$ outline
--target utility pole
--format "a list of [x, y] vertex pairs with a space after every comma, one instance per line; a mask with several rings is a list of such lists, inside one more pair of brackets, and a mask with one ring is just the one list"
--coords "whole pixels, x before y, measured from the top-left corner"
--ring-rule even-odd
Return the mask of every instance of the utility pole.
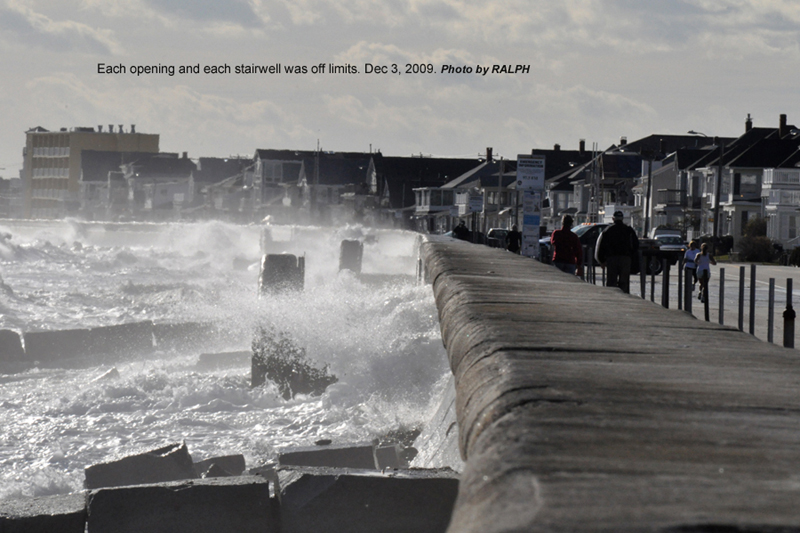
[[643, 237], [647, 238], [649, 233], [650, 219], [650, 214], [652, 202], [651, 198], [652, 190], [652, 173], [653, 151], [648, 149], [641, 151], [641, 155], [646, 158], [648, 165], [648, 178], [645, 199], [644, 226]]
[[714, 142], [719, 146], [720, 152], [718, 163], [718, 170], [716, 178], [716, 187], [714, 200], [713, 215], [712, 254], [716, 254], [719, 240], [719, 212], [722, 180], [724, 149], [724, 145], [722, 139], [719, 137], [714, 137]]

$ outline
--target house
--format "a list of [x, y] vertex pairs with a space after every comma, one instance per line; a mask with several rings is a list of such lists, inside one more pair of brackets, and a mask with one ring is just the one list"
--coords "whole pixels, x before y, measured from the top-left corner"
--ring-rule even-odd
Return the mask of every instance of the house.
[[254, 155], [252, 170], [246, 173], [243, 185], [245, 189], [252, 188], [251, 203], [247, 208], [257, 213], [259, 218], [266, 216], [283, 218], [290, 217], [296, 221], [298, 217], [327, 221], [335, 219], [342, 221], [360, 219], [364, 214], [359, 211], [369, 204], [365, 194], [374, 178], [373, 153], [258, 149]]
[[453, 205], [451, 195], [428, 192], [438, 188], [482, 163], [479, 158], [440, 158], [417, 156], [406, 157], [386, 156], [378, 153], [373, 156], [375, 171], [369, 186], [378, 198], [378, 209], [377, 218], [385, 223], [403, 227], [415, 227], [424, 232], [430, 232], [435, 230], [434, 218], [438, 212]]
[[196, 164], [188, 158], [184, 151], [181, 157], [174, 153], [149, 154], [128, 163], [123, 164], [121, 168], [128, 188], [128, 209], [135, 218], [157, 219], [174, 218], [183, 206], [192, 204], [194, 195], [193, 173], [197, 170]]
[[[733, 236], [735, 242], [741, 237], [744, 226], [751, 217], [773, 217], [768, 226], [776, 239], [781, 240], [780, 236], [789, 235], [791, 222], [788, 211], [792, 209], [791, 194], [787, 195], [774, 191], [791, 191], [785, 187], [791, 173], [769, 172], [769, 187], [763, 187], [767, 169], [792, 168], [797, 157], [796, 153], [800, 144], [800, 132], [793, 126], [787, 124], [785, 115], [780, 115], [779, 128], [754, 128], [748, 115], [744, 134], [730, 143], [724, 144], [703, 161], [697, 164], [696, 175], [700, 180], [703, 199], [703, 214], [700, 231], [706, 234]], [[720, 191], [717, 197], [717, 182]]]
[[[83, 217], [90, 220], [115, 219], [122, 215], [127, 206], [118, 201], [112, 202], [111, 186], [120, 184], [121, 169], [123, 165], [151, 155], [149, 152], [130, 152], [83, 150], [81, 158], [80, 182], [80, 212]], [[113, 181], [108, 177], [113, 173], [115, 175]]]
[[18, 218], [21, 214], [21, 207], [22, 187], [20, 178], [11, 178], [5, 179], [0, 176], [0, 218]]

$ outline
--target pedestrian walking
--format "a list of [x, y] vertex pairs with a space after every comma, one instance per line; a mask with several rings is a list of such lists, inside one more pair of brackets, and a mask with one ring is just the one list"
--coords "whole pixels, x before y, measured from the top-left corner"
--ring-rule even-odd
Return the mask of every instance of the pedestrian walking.
[[639, 243], [637, 235], [631, 227], [624, 224], [624, 214], [620, 211], [616, 211], [613, 216], [614, 223], [601, 233], [597, 242], [595, 256], [600, 265], [606, 268], [607, 272], [606, 286], [619, 288], [626, 293], [630, 293], [630, 277], [632, 256], [638, 253]]
[[507, 233], [506, 240], [506, 248], [507, 250], [520, 255], [521, 249], [522, 236], [518, 229], [517, 225], [512, 225], [511, 230]]
[[684, 257], [684, 269], [691, 274], [693, 286], [692, 289], [693, 291], [698, 281], [697, 274], [697, 266], [695, 262], [695, 258], [701, 252], [699, 251], [696, 240], [692, 240], [689, 244], [689, 249], [686, 250]]
[[461, 220], [459, 223], [452, 231], [453, 236], [457, 239], [464, 240], [470, 240], [470, 236], [471, 232], [466, 226], [465, 221]]
[[707, 297], [708, 284], [710, 277], [710, 265], [716, 265], [716, 262], [712, 254], [709, 252], [707, 243], [703, 243], [700, 248], [700, 252], [696, 255], [695, 260], [697, 267], [696, 272], [700, 287], [698, 298], [703, 303]]
[[554, 231], [551, 235], [550, 241], [553, 249], [552, 261], [555, 266], [564, 272], [575, 275], [583, 260], [582, 246], [579, 238], [575, 233], [571, 231], [573, 220], [569, 214], [562, 217], [562, 228]]

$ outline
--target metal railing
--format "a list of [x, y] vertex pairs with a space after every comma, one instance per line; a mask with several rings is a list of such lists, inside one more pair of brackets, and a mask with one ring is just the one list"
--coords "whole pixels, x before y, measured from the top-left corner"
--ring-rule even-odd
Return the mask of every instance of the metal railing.
[[[755, 336], [756, 322], [756, 264], [750, 264], [749, 291], [747, 285], [747, 267], [739, 266], [739, 276], [737, 310], [737, 326], [740, 331], [744, 331], [745, 317], [745, 301], [748, 300], [748, 332]], [[691, 271], [685, 269], [682, 258], [676, 265], [680, 274], [677, 275], [677, 309], [692, 314], [693, 277]], [[795, 340], [795, 325], [796, 313], [793, 307], [793, 278], [786, 278], [786, 298], [783, 313], [783, 347], [794, 348]], [[606, 285], [605, 268], [600, 268], [599, 277], [597, 270], [598, 265], [594, 260], [594, 248], [584, 245], [583, 254], [584, 260], [580, 266], [581, 278], [588, 283]], [[648, 269], [640, 252], [639, 263], [639, 286], [641, 299], [647, 299], [647, 285], [649, 276], [649, 300], [655, 303], [656, 273], [647, 274]], [[767, 310], [767, 342], [774, 343], [776, 298], [775, 297], [775, 278], [769, 278]], [[666, 308], [670, 308], [671, 265], [664, 257], [661, 261], [661, 305]], [[718, 303], [717, 315], [720, 326], [725, 324], [725, 267], [719, 267]], [[709, 286], [708, 292], [701, 301], [704, 321], [710, 321], [711, 301]]]

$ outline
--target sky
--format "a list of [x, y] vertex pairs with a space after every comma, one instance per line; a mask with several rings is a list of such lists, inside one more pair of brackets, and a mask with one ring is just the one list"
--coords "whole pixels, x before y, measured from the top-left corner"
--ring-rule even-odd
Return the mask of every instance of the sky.
[[[604, 149], [625, 137], [630, 141], [652, 134], [683, 134], [690, 130], [734, 138], [744, 131], [745, 116], [751, 115], [755, 126], [778, 127], [780, 114], [787, 114], [789, 124], [800, 124], [800, 3], [796, 0], [47, 0], [0, 0], [0, 177], [18, 176], [27, 129], [40, 126], [52, 131], [64, 127], [135, 124], [137, 133], [159, 133], [161, 151], [188, 152], [189, 157], [251, 155], [259, 148], [350, 151], [380, 150], [383, 154], [474, 157], [492, 146], [496, 155], [511, 159], [534, 148], [577, 149], [580, 139]], [[134, 73], [136, 66], [199, 66], [201, 73]], [[235, 74], [235, 66], [281, 64], [280, 74]], [[529, 72], [477, 74], [476, 66], [530, 65]], [[391, 68], [395, 63], [400, 73], [365, 73], [366, 63]], [[202, 73], [204, 66], [230, 66], [231, 74]], [[123, 66], [126, 73], [99, 73], [98, 64]], [[473, 73], [442, 73], [443, 66], [472, 67]], [[358, 69], [358, 73], [329, 73], [329, 64]], [[286, 67], [306, 66], [307, 73], [286, 73]], [[405, 72], [409, 64], [434, 72]], [[311, 73], [323, 63], [326, 73]]]

